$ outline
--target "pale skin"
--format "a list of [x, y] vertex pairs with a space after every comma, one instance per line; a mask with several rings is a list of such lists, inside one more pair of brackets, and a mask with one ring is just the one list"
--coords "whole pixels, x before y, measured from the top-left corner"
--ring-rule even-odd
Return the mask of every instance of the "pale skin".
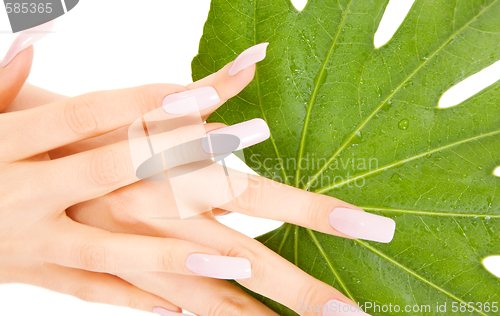
[[[310, 305], [322, 305], [334, 298], [349, 304], [355, 304], [336, 289], [310, 276], [258, 242], [219, 223], [213, 216], [228, 211], [287, 222], [332, 235], [350, 238], [332, 228], [328, 221], [328, 215], [334, 207], [358, 208], [337, 199], [300, 190], [257, 176], [249, 176], [250, 185], [242, 195], [224, 206], [186, 220], [151, 220], [155, 216], [177, 216], [173, 197], [169, 196], [168, 183], [138, 181], [126, 156], [128, 151], [127, 126], [143, 114], [158, 108], [163, 98], [170, 94], [207, 86], [214, 87], [222, 100], [219, 104], [203, 111], [204, 120], [226, 101], [241, 91], [254, 78], [255, 66], [250, 66], [233, 77], [227, 76], [229, 64], [215, 74], [187, 86], [159, 84], [121, 90], [90, 93], [79, 97], [68, 98], [24, 83], [30, 68], [33, 50], [29, 48], [19, 54], [7, 67], [0, 70], [0, 142], [2, 150], [0, 156], [0, 283], [16, 282], [32, 284], [75, 296], [88, 301], [129, 307], [150, 312], [157, 306], [177, 313], [182, 308], [202, 316], [243, 315], [277, 315], [273, 311], [228, 281], [199, 276], [188, 270], [184, 263], [188, 254], [199, 253], [247, 258], [252, 265], [252, 278], [236, 280], [243, 286], [297, 311], [300, 302]], [[210, 184], [210, 179], [193, 179], [194, 192]], [[90, 123], [75, 114], [83, 106], [95, 120]], [[101, 157], [109, 153], [121, 157], [103, 165]], [[217, 123], [204, 125], [206, 132], [226, 126]], [[299, 315], [322, 315], [318, 312], [303, 312]]]

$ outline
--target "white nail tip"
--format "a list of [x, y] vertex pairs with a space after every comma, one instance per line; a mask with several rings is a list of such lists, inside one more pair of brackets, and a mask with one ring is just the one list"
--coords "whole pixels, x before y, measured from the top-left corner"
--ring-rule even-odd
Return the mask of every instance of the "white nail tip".
[[228, 76], [233, 76], [250, 66], [256, 63], [265, 59], [266, 55], [267, 47], [270, 44], [266, 42], [264, 43], [258, 44], [249, 48], [244, 51], [236, 58], [228, 72]]
[[352, 237], [384, 243], [391, 242], [395, 234], [396, 224], [393, 219], [366, 212], [346, 208], [338, 207], [331, 212], [329, 216], [329, 221], [332, 227], [338, 231]]
[[55, 24], [55, 20], [53, 20], [48, 22], [23, 31], [14, 41], [8, 51], [1, 63], [0, 67], [4, 68], [22, 51], [32, 45], [36, 42], [40, 40], [53, 30]]
[[[209, 132], [207, 135], [231, 135], [237, 137], [239, 140], [239, 146], [235, 150], [243, 149], [267, 140], [270, 136], [270, 132], [269, 128], [267, 124], [263, 119], [257, 118], [244, 122], [233, 125]], [[207, 152], [214, 151], [207, 147], [203, 149]]]

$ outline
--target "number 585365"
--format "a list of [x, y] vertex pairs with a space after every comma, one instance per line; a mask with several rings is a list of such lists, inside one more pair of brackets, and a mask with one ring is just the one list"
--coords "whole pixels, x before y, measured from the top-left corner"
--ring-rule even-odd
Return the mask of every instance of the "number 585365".
[[50, 3], [7, 3], [5, 4], [7, 13], [9, 14], [13, 13], [17, 14], [38, 13], [48, 13], [48, 14], [52, 13], [52, 3], [48, 2]]

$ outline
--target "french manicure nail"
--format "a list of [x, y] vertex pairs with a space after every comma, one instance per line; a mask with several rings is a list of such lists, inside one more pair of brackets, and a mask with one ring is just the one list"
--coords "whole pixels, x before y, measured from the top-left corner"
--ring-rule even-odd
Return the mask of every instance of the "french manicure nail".
[[228, 73], [229, 76], [233, 76], [242, 70], [258, 62], [263, 60], [266, 56], [266, 50], [269, 43], [264, 43], [258, 44], [247, 49], [240, 54], [234, 61]]
[[331, 212], [329, 216], [329, 221], [331, 226], [338, 231], [349, 236], [362, 239], [385, 243], [390, 242], [394, 236], [396, 225], [393, 219], [365, 212], [346, 208], [338, 207]]
[[153, 309], [153, 313], [154, 313], [161, 316], [171, 316], [188, 315], [186, 314], [169, 311], [160, 307], [156, 307]]
[[330, 300], [323, 308], [322, 312], [322, 316], [371, 316], [364, 312], [356, 305], [352, 305], [344, 303], [338, 300]]
[[[223, 153], [227, 153], [249, 147], [266, 140], [270, 137], [270, 131], [266, 122], [261, 119], [254, 119], [247, 121], [219, 129], [210, 132], [206, 134], [207, 141], [202, 142], [202, 146], [205, 152], [218, 154]], [[236, 139], [236, 143], [232, 141]]]
[[200, 88], [182, 92], [173, 94], [166, 96], [162, 102], [162, 106], [165, 111], [170, 114], [187, 114], [196, 111], [200, 111], [218, 104], [220, 100], [216, 90], [212, 87], [203, 87]]
[[203, 276], [220, 279], [246, 279], [251, 277], [251, 267], [250, 263], [247, 259], [214, 255], [198, 254], [191, 254], [186, 261], [186, 267], [192, 272]]
[[14, 41], [10, 47], [7, 53], [2, 61], [0, 65], [3, 68], [7, 66], [15, 57], [19, 53], [44, 37], [52, 31], [55, 23], [54, 20], [48, 22], [26, 30], [21, 33]]

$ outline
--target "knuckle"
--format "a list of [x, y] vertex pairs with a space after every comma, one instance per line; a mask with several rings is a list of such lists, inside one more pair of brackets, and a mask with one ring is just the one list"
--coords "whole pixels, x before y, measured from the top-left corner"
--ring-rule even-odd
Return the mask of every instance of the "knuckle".
[[99, 241], [92, 241], [78, 248], [77, 247], [76, 260], [87, 270], [97, 272], [110, 272], [112, 265], [111, 256], [108, 249]]
[[91, 158], [89, 172], [90, 184], [97, 186], [107, 186], [117, 184], [125, 179], [127, 167], [123, 153], [117, 150], [111, 149], [107, 149], [98, 152]]
[[326, 204], [324, 200], [321, 196], [315, 196], [311, 195], [303, 200], [303, 205], [301, 209], [302, 210], [301, 214], [304, 214], [306, 218], [304, 218], [305, 222], [309, 224], [310, 226], [315, 227], [319, 223], [325, 222], [324, 215], [325, 217]]
[[167, 167], [171, 168], [184, 163], [192, 162], [195, 156], [196, 152], [194, 152], [195, 148], [191, 145], [192, 141], [190, 138], [184, 135], [175, 133], [175, 140], [171, 142], [173, 146], [168, 149], [166, 159], [167, 163]]
[[246, 312], [245, 303], [234, 297], [229, 296], [225, 296], [216, 303], [217, 304], [212, 305], [209, 315], [218, 316], [243, 316]]
[[162, 271], [171, 272], [175, 272], [176, 270], [176, 262], [175, 257], [173, 253], [167, 249], [166, 251], [161, 252], [161, 253], [158, 257], [159, 263], [158, 261], [158, 265]]
[[[269, 277], [269, 271], [267, 267], [264, 263], [265, 261], [254, 251], [242, 246], [236, 245], [229, 248], [227, 252], [222, 254], [232, 257], [243, 258], [248, 260], [250, 264], [251, 268], [251, 278], [239, 280], [239, 283], [245, 286], [251, 286], [256, 284], [260, 284], [265, 281], [265, 279]], [[257, 241], [254, 242], [258, 243]]]
[[[223, 252], [223, 255], [247, 259], [249, 261], [251, 268], [251, 277], [247, 279], [242, 279], [237, 282], [246, 287], [250, 287], [265, 283], [274, 272], [274, 268], [266, 264], [268, 257], [272, 252], [263, 246], [259, 241], [250, 239], [247, 247], [236, 245], [229, 246], [226, 251]], [[266, 250], [263, 253], [262, 250]]]
[[81, 287], [77, 289], [76, 289], [73, 295], [75, 297], [86, 302], [97, 303], [101, 301], [101, 298], [98, 292], [91, 288], [87, 287]]
[[296, 302], [303, 302], [306, 304], [310, 304], [317, 301], [319, 297], [322, 297], [320, 291], [313, 285], [309, 283], [305, 283], [307, 284], [302, 285], [297, 293], [298, 296], [295, 299]]
[[140, 115], [143, 115], [154, 110], [158, 107], [159, 100], [158, 95], [159, 90], [157, 86], [153, 85], [146, 85], [138, 88], [132, 95], [132, 99], [134, 103], [139, 105]]
[[233, 191], [238, 192], [244, 192], [234, 199], [235, 206], [242, 211], [258, 211], [257, 206], [262, 205], [263, 193], [263, 187], [261, 182], [257, 179], [253, 177], [247, 177], [249, 178], [240, 179], [231, 182], [231, 186], [233, 187]]
[[95, 101], [88, 95], [82, 95], [70, 99], [64, 109], [64, 118], [66, 123], [72, 131], [76, 134], [81, 135], [85, 135], [94, 133], [98, 128], [97, 120], [96, 115], [93, 111], [96, 107], [94, 107]]
[[133, 309], [140, 310], [143, 305], [144, 305], [142, 301], [141, 301], [137, 298], [133, 297], [129, 297], [126, 301], [124, 305], [126, 307]]
[[257, 260], [257, 255], [252, 251], [247, 248], [243, 247], [239, 245], [235, 245], [228, 249], [226, 255], [230, 257], [234, 257], [243, 258], [248, 260], [252, 266], [252, 271], [253, 269], [253, 265]]
[[[148, 217], [140, 210], [144, 208], [144, 197], [134, 190], [119, 190], [113, 192], [112, 195], [107, 198], [103, 198], [103, 206], [107, 212], [111, 215], [114, 221], [126, 227], [139, 227]], [[145, 214], [148, 216], [150, 213]]]

